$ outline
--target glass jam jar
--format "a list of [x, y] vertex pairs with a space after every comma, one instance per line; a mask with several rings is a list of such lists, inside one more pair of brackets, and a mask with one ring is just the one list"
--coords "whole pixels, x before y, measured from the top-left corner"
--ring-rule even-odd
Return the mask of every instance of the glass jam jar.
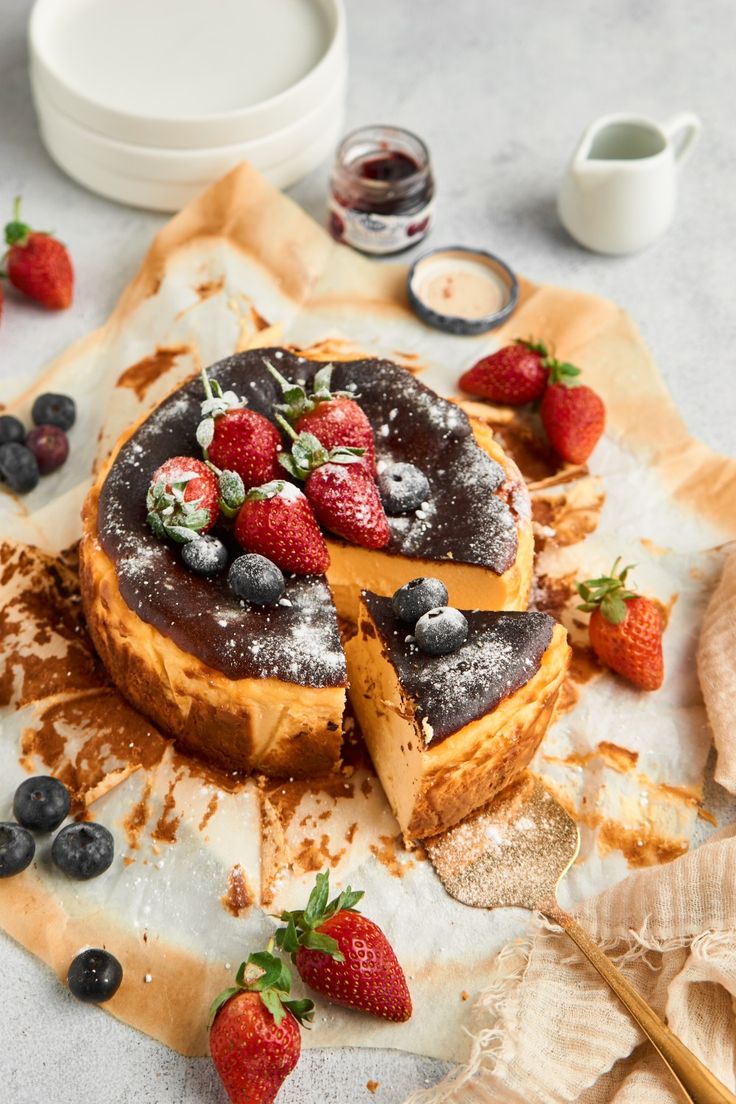
[[373, 254], [392, 254], [408, 249], [426, 236], [432, 224], [435, 185], [428, 150], [420, 138], [405, 129], [386, 126], [367, 126], [349, 133], [339, 146], [330, 180], [329, 227], [334, 238], [363, 252]]

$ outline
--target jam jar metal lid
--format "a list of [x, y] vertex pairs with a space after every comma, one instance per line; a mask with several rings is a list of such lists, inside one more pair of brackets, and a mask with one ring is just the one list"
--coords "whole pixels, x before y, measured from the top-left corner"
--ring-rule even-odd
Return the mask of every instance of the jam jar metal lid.
[[407, 279], [407, 294], [412, 309], [424, 322], [442, 331], [458, 335], [476, 335], [495, 328], [509, 317], [518, 303], [519, 285], [515, 273], [501, 258], [486, 250], [456, 245], [436, 249], [422, 255], [411, 266]]

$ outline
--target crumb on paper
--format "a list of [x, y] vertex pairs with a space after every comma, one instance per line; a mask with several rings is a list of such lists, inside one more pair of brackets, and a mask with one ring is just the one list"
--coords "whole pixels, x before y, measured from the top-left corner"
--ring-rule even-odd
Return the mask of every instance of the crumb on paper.
[[366, 1087], [370, 1093], [375, 1094], [381, 1082], [374, 1080], [370, 1080], [366, 1083]]
[[460, 996], [461, 1001], [466, 1002], [469, 998], [469, 993], [465, 990], [461, 991]]

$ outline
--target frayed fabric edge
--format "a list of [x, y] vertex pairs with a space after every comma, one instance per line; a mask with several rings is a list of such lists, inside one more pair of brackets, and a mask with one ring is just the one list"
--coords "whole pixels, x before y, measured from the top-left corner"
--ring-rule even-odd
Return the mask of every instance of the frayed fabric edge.
[[[471, 1035], [472, 1047], [467, 1063], [430, 1088], [419, 1090], [408, 1097], [403, 1104], [483, 1104], [489, 1100], [487, 1089], [478, 1079], [483, 1074], [497, 1073], [513, 1052], [518, 1025], [519, 995], [537, 938], [561, 933], [561, 929], [541, 914], [535, 914], [532, 930], [527, 938], [516, 940], [501, 949], [491, 972], [490, 983], [479, 995], [473, 1007], [473, 1014], [486, 1013], [488, 1026]], [[648, 918], [645, 918], [640, 931], [629, 930], [618, 938], [599, 944], [619, 968], [643, 959], [652, 970], [660, 968], [647, 960], [648, 953], [663, 954], [688, 947], [694, 955], [706, 957], [732, 941], [731, 933], [708, 930], [696, 935], [660, 940], [648, 935]]]
[[497, 1067], [509, 1047], [513, 1045], [514, 1032], [509, 1030], [509, 1024], [516, 1020], [518, 1008], [518, 993], [526, 972], [534, 942], [534, 936], [507, 944], [499, 953], [492, 969], [490, 983], [479, 995], [473, 1009], [474, 1014], [485, 1013], [490, 1025], [471, 1035], [472, 1043], [471, 1054], [466, 1064], [429, 1089], [416, 1091], [403, 1104], [443, 1104], [460, 1099], [467, 1104], [478, 1098], [473, 1092], [472, 1082], [482, 1072], [489, 1072]]

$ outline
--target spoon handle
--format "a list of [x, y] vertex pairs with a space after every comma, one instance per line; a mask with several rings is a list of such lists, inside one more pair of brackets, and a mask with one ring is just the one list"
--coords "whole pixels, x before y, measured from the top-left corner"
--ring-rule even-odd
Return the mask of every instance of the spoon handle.
[[541, 911], [564, 929], [590, 963], [606, 982], [656, 1049], [688, 1099], [693, 1104], [736, 1104], [736, 1096], [725, 1087], [670, 1029], [571, 915], [567, 913], [554, 902], [544, 906]]

